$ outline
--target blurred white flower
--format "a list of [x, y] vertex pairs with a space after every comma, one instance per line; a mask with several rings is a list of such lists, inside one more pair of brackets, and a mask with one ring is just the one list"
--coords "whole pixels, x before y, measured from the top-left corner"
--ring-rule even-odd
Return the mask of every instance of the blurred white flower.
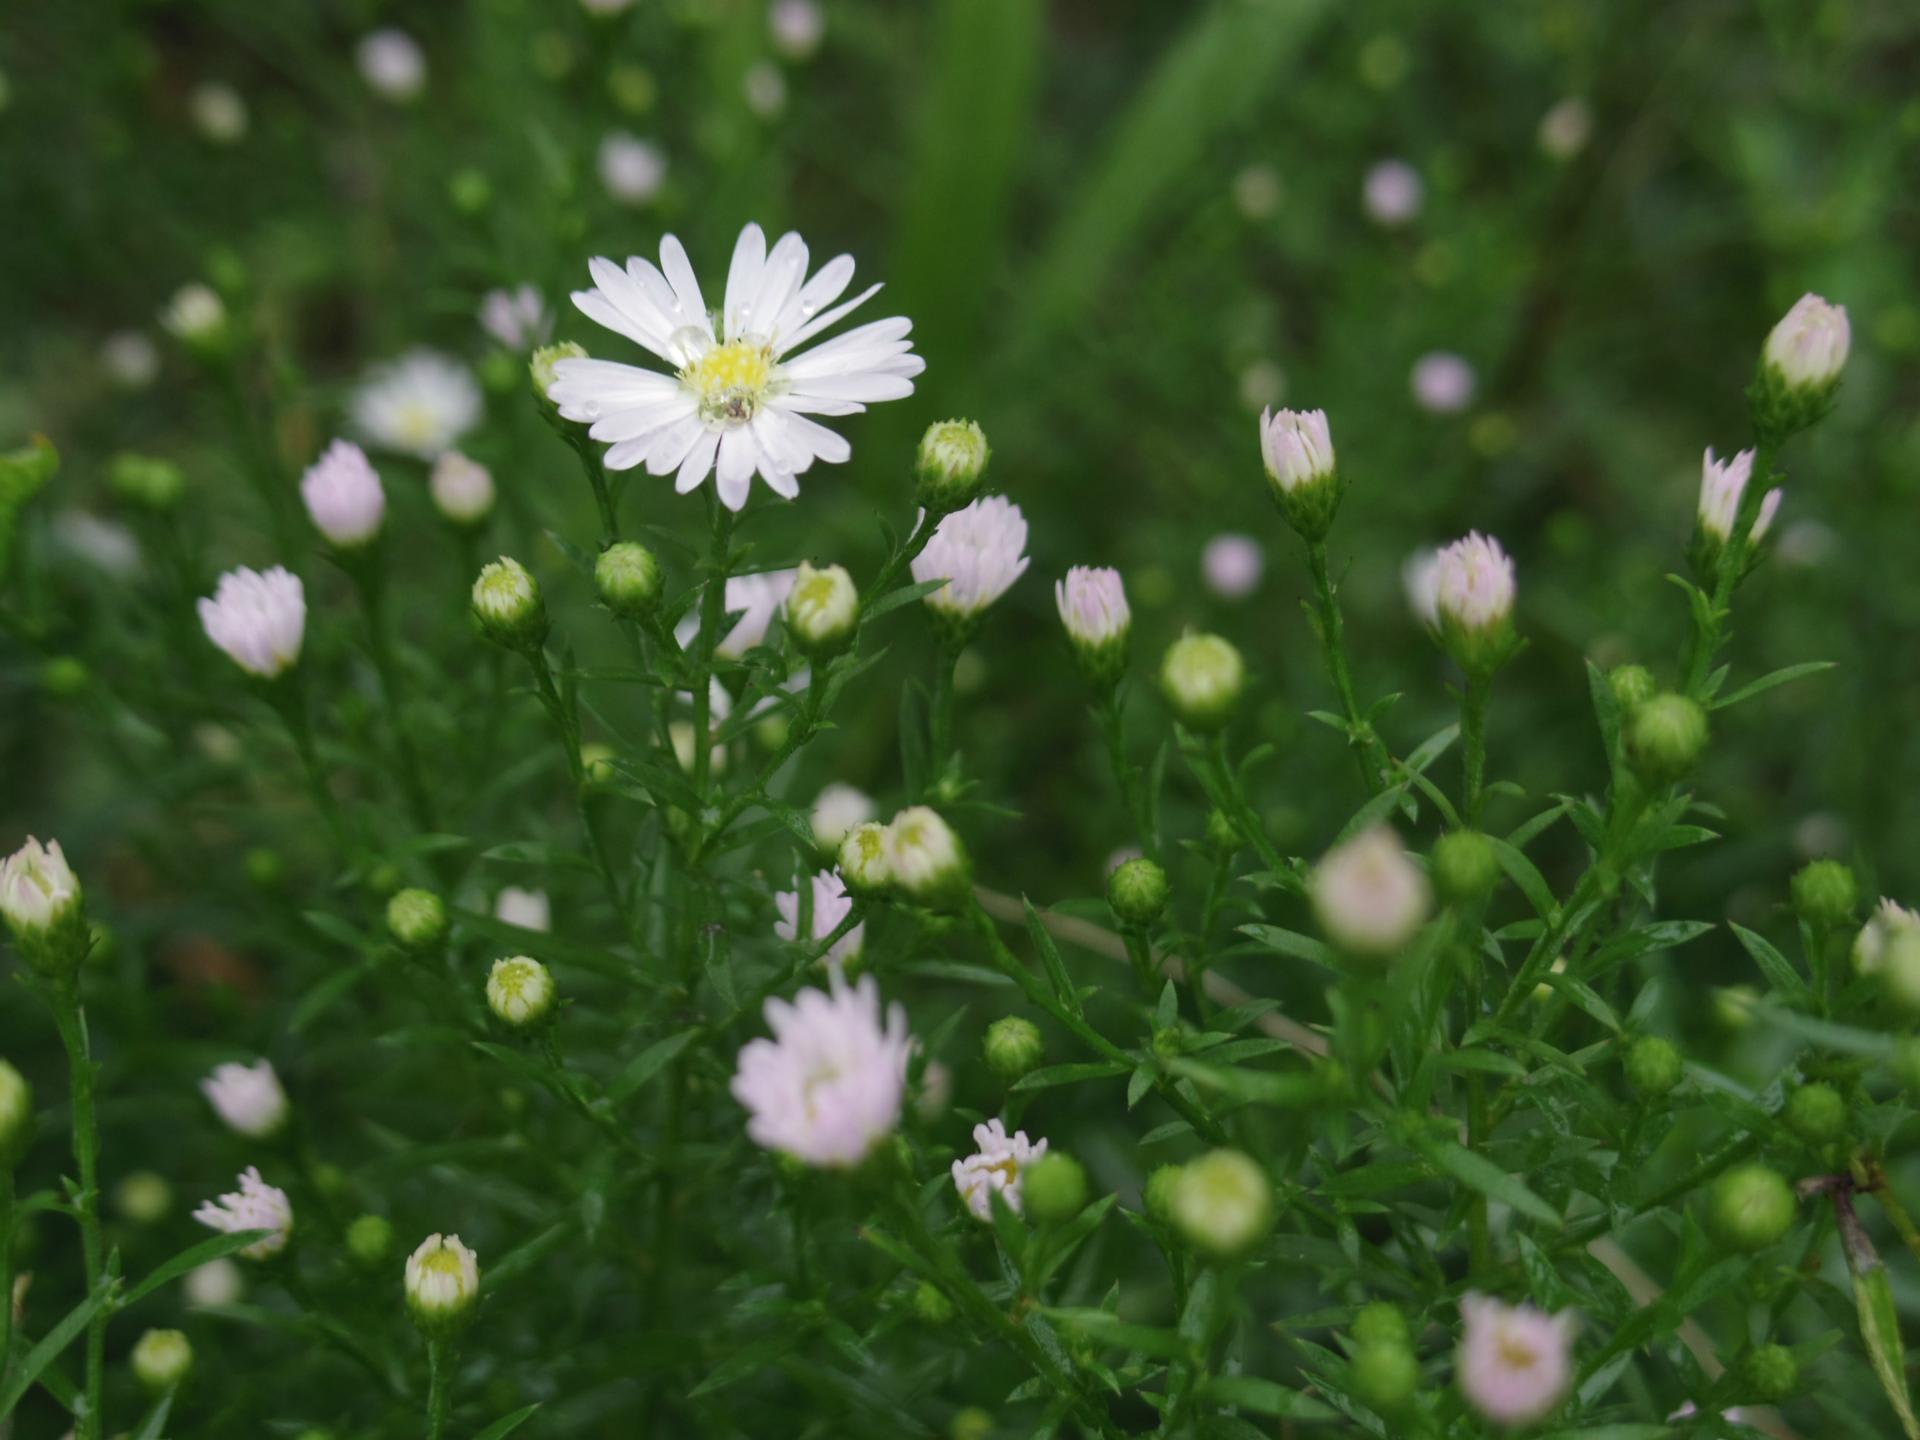
[[1456, 1359], [1457, 1380], [1463, 1395], [1478, 1414], [1498, 1425], [1517, 1427], [1544, 1419], [1558, 1407], [1574, 1380], [1570, 1352], [1577, 1321], [1571, 1311], [1551, 1316], [1529, 1305], [1509, 1306], [1493, 1298], [1470, 1293], [1460, 1299], [1463, 1332]]
[[[1728, 461], [1717, 460], [1710, 446], [1704, 453], [1697, 514], [1702, 531], [1716, 540], [1729, 540], [1747, 486], [1751, 479], [1755, 453], [1752, 449], [1741, 451]], [[1783, 498], [1783, 491], [1777, 487], [1764, 495], [1749, 538], [1755, 543], [1764, 536], [1771, 524]]]
[[886, 867], [893, 884], [911, 900], [932, 905], [944, 903], [965, 887], [969, 863], [960, 839], [937, 811], [922, 804], [899, 811], [886, 827], [885, 840], [887, 854]]
[[907, 1064], [912, 1045], [904, 1011], [895, 1004], [883, 1016], [879, 990], [871, 974], [850, 987], [836, 968], [829, 971], [829, 990], [803, 989], [791, 1003], [776, 997], [765, 1002], [764, 1014], [774, 1039], [754, 1038], [740, 1052], [731, 1092], [748, 1112], [747, 1134], [758, 1144], [819, 1168], [849, 1168], [857, 1165], [896, 1128], [904, 1097]]
[[1584, 98], [1574, 96], [1561, 99], [1543, 115], [1538, 128], [1538, 142], [1543, 152], [1553, 159], [1563, 161], [1570, 159], [1584, 149], [1590, 138], [1593, 126], [1593, 115], [1590, 107]]
[[177, 289], [159, 316], [162, 328], [179, 340], [190, 345], [210, 344], [221, 336], [227, 324], [227, 308], [218, 293], [202, 282], [188, 282]]
[[188, 110], [193, 124], [203, 137], [215, 144], [230, 145], [245, 137], [249, 121], [248, 110], [242, 97], [230, 86], [217, 82], [208, 82], [195, 87], [188, 98]]
[[1342, 948], [1363, 957], [1386, 958], [1403, 949], [1425, 921], [1430, 907], [1430, 894], [1425, 875], [1406, 855], [1393, 829], [1380, 823], [1329, 850], [1309, 876], [1309, 893], [1322, 929]]
[[817, 0], [775, 0], [769, 10], [769, 32], [775, 48], [789, 60], [807, 60], [818, 48], [824, 35], [825, 16]]
[[787, 100], [787, 83], [781, 70], [773, 62], [763, 61], [750, 66], [743, 76], [743, 96], [748, 109], [759, 118], [768, 119], [778, 115], [785, 107]]
[[522, 284], [511, 289], [499, 288], [488, 291], [483, 298], [479, 314], [480, 323], [485, 331], [507, 349], [516, 352], [528, 352], [545, 342], [552, 325], [552, 318], [538, 289], [530, 284]]
[[1415, 363], [1410, 374], [1410, 387], [1417, 404], [1429, 413], [1450, 414], [1464, 410], [1472, 401], [1478, 383], [1474, 369], [1462, 356], [1448, 352], [1437, 351], [1422, 355]]
[[335, 440], [304, 474], [299, 488], [311, 522], [331, 544], [344, 549], [364, 545], [378, 534], [384, 517], [385, 498], [380, 479], [361, 448], [349, 441]]
[[431, 497], [437, 509], [449, 520], [459, 524], [473, 524], [485, 518], [492, 510], [495, 499], [495, 487], [489, 470], [458, 451], [448, 450], [435, 461], [428, 481]]
[[1513, 563], [1496, 541], [1475, 531], [1436, 551], [1415, 557], [1408, 565], [1405, 577], [1410, 606], [1428, 627], [1437, 631], [1456, 626], [1460, 631], [1486, 633], [1502, 627], [1511, 617], [1517, 590]]
[[221, 575], [214, 596], [198, 600], [198, 613], [207, 637], [247, 672], [271, 680], [299, 660], [306, 612], [302, 581], [278, 565], [263, 573], [242, 567]]
[[142, 556], [137, 538], [125, 524], [70, 507], [57, 513], [52, 521], [53, 539], [64, 552], [87, 563], [108, 576], [124, 580], [137, 575], [142, 568]]
[[996, 1190], [1014, 1213], [1021, 1212], [1021, 1172], [1047, 1153], [1047, 1139], [1031, 1142], [1023, 1130], [1009, 1136], [998, 1118], [974, 1127], [973, 1136], [978, 1152], [950, 1164], [955, 1187], [975, 1217], [983, 1222], [992, 1220], [991, 1196]]
[[1831, 528], [1815, 520], [1800, 520], [1786, 526], [1778, 541], [1777, 552], [1781, 560], [1790, 565], [1806, 568], [1819, 566], [1835, 556], [1840, 550], [1840, 539]]
[[109, 335], [102, 344], [100, 354], [102, 368], [114, 383], [128, 389], [146, 388], [157, 377], [160, 364], [159, 350], [149, 336], [137, 330], [122, 330]]
[[426, 78], [426, 58], [417, 42], [405, 32], [394, 28], [384, 28], [369, 33], [361, 39], [356, 49], [356, 64], [363, 79], [376, 93], [391, 101], [403, 103], [414, 99], [424, 86]]
[[547, 932], [551, 927], [551, 908], [549, 898], [544, 891], [509, 886], [503, 888], [496, 898], [494, 910], [495, 918], [507, 924], [534, 931]]
[[271, 1063], [263, 1059], [251, 1066], [230, 1062], [219, 1065], [200, 1082], [200, 1088], [222, 1121], [235, 1132], [248, 1138], [263, 1139], [278, 1132], [285, 1123], [289, 1112], [288, 1100]]
[[1233, 193], [1235, 204], [1245, 218], [1255, 220], [1265, 219], [1277, 211], [1283, 197], [1283, 185], [1277, 172], [1271, 165], [1253, 164], [1244, 168], [1237, 174], [1233, 183]]
[[1764, 362], [1777, 370], [1790, 387], [1819, 389], [1837, 381], [1850, 351], [1850, 324], [1845, 306], [1836, 306], [1810, 292], [1797, 301], [1771, 331], [1764, 347]]
[[853, 786], [835, 781], [824, 787], [816, 799], [810, 815], [810, 826], [817, 842], [824, 851], [837, 852], [846, 835], [856, 826], [873, 819], [877, 808], [869, 795]]
[[[853, 903], [837, 871], [817, 872], [811, 879], [812, 901], [811, 940], [824, 941], [843, 922], [851, 911]], [[791, 942], [797, 939], [799, 919], [799, 894], [797, 890], [776, 893], [775, 902], [780, 918], [774, 926], [779, 938]], [[827, 952], [823, 962], [836, 967], [858, 956], [863, 949], [864, 923], [855, 926]]]
[[997, 494], [980, 499], [942, 519], [922, 552], [911, 563], [912, 578], [920, 583], [943, 578], [949, 583], [925, 596], [923, 603], [937, 611], [960, 620], [977, 616], [999, 599], [1025, 571], [1030, 559], [1025, 553], [1029, 527], [1018, 505]]
[[264, 1230], [272, 1232], [237, 1252], [243, 1257], [255, 1260], [267, 1259], [283, 1250], [288, 1243], [293, 1225], [293, 1213], [285, 1192], [264, 1183], [257, 1168], [250, 1166], [238, 1176], [240, 1189], [203, 1204], [193, 1213], [193, 1218], [206, 1227], [225, 1233]]
[[1259, 587], [1264, 571], [1264, 551], [1256, 539], [1244, 534], [1228, 532], [1213, 536], [1203, 549], [1201, 567], [1203, 579], [1209, 591], [1222, 599], [1238, 601], [1252, 594]]
[[1411, 165], [1401, 159], [1388, 159], [1376, 163], [1366, 174], [1363, 189], [1364, 206], [1368, 216], [1381, 226], [1395, 227], [1406, 224], [1416, 217], [1423, 205], [1425, 189], [1421, 176]]
[[352, 397], [349, 409], [355, 430], [373, 446], [431, 461], [453, 446], [480, 422], [483, 405], [480, 389], [469, 370], [459, 362], [434, 350], [419, 348], [371, 369]]
[[1877, 974], [1884, 968], [1887, 950], [1896, 938], [1920, 931], [1920, 913], [1902, 906], [1890, 898], [1882, 898], [1856, 937], [1852, 950], [1852, 958], [1857, 971], [1864, 975]]
[[223, 1257], [205, 1263], [189, 1271], [182, 1282], [185, 1295], [190, 1307], [203, 1308], [233, 1304], [242, 1297], [245, 1284], [241, 1269], [229, 1259]]
[[602, 359], [559, 359], [548, 394], [565, 418], [591, 424], [590, 436], [610, 443], [604, 462], [616, 471], [644, 464], [656, 476], [676, 472], [676, 490], [686, 494], [714, 473], [721, 501], [736, 511], [745, 505], [754, 473], [784, 499], [798, 495], [798, 476], [818, 460], [839, 464], [851, 454], [847, 441], [809, 417], [854, 415], [872, 403], [908, 396], [925, 363], [911, 352], [910, 321], [900, 317], [865, 324], [800, 355], [790, 353], [840, 320], [873, 294], [877, 285], [837, 305], [854, 272], [852, 257], [836, 256], [807, 281], [808, 246], [790, 231], [768, 251], [760, 226], [749, 223], [736, 242], [717, 329], [684, 250], [672, 235], [660, 242], [661, 268], [633, 256], [624, 270], [599, 257], [589, 263], [596, 288], [574, 294], [573, 301], [588, 318], [637, 342], [674, 368], [672, 376]]
[[612, 131], [603, 137], [597, 153], [596, 168], [602, 184], [611, 198], [625, 206], [644, 206], [656, 197], [665, 180], [668, 164], [665, 152], [659, 145], [624, 131]]
[[1264, 411], [1278, 405], [1285, 396], [1287, 379], [1285, 372], [1278, 364], [1270, 360], [1262, 359], [1249, 364], [1241, 373], [1239, 381], [1239, 395], [1241, 403], [1250, 411]]
[[[763, 641], [775, 614], [779, 612], [795, 582], [797, 569], [787, 569], [728, 577], [723, 601], [726, 612], [740, 617], [716, 644], [715, 654], [722, 658], [738, 659]], [[697, 609], [681, 619], [675, 630], [676, 640], [684, 647], [692, 644], [700, 629]]]

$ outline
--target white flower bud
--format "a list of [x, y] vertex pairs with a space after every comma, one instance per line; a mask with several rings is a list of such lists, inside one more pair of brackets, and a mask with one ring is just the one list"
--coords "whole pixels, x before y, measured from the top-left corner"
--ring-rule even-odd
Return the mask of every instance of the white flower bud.
[[910, 564], [915, 582], [945, 579], [948, 583], [924, 596], [924, 604], [957, 631], [966, 631], [1026, 571], [1028, 526], [1019, 506], [998, 494], [976, 501], [943, 517], [925, 548]]
[[10, 1169], [25, 1152], [33, 1131], [32, 1096], [30, 1087], [18, 1070], [4, 1059], [0, 1059], [0, 1170]]
[[551, 929], [551, 904], [546, 892], [509, 886], [503, 888], [496, 898], [494, 910], [495, 918], [509, 925], [544, 933]]
[[141, 1335], [131, 1351], [130, 1360], [135, 1377], [144, 1389], [156, 1396], [171, 1391], [184, 1381], [193, 1364], [192, 1347], [183, 1332], [170, 1329], [149, 1329]]
[[1172, 1186], [1170, 1205], [1172, 1218], [1192, 1245], [1222, 1256], [1240, 1255], [1265, 1236], [1273, 1220], [1272, 1184], [1259, 1163], [1237, 1150], [1214, 1150], [1182, 1167]]
[[529, 361], [529, 379], [536, 397], [543, 406], [551, 408], [552, 404], [547, 393], [557, 379], [555, 367], [561, 360], [589, 358], [586, 349], [577, 343], [568, 341], [540, 347], [534, 351]]
[[279, 1132], [289, 1116], [289, 1103], [272, 1065], [264, 1059], [251, 1066], [231, 1062], [221, 1064], [200, 1082], [200, 1088], [222, 1121], [237, 1134], [253, 1139], [265, 1139]]
[[550, 971], [540, 962], [524, 955], [497, 959], [491, 969], [486, 985], [487, 1002], [494, 1015], [507, 1025], [517, 1028], [526, 1028], [538, 1024], [550, 1013], [555, 997], [555, 987]]
[[532, 576], [517, 560], [503, 556], [484, 566], [471, 590], [472, 609], [484, 633], [497, 643], [510, 648], [537, 647], [546, 636], [547, 620], [538, 587]]
[[222, 1257], [205, 1263], [188, 1272], [183, 1281], [183, 1287], [188, 1304], [196, 1309], [234, 1304], [244, 1294], [245, 1282], [240, 1268], [227, 1258]]
[[1863, 975], [1879, 974], [1884, 968], [1888, 950], [1896, 939], [1906, 935], [1920, 934], [1920, 913], [1902, 906], [1889, 898], [1882, 898], [1856, 937], [1852, 950], [1852, 957], [1856, 970]]
[[1850, 350], [1850, 325], [1845, 307], [1834, 305], [1811, 293], [1802, 296], [1770, 332], [1764, 348], [1764, 364], [1777, 372], [1789, 388], [1823, 390], [1838, 381]]
[[380, 479], [360, 447], [346, 440], [336, 440], [305, 473], [300, 484], [302, 498], [312, 523], [333, 546], [346, 549], [364, 545], [378, 534], [384, 517], [385, 499]]
[[1112, 568], [1072, 567], [1055, 588], [1057, 610], [1082, 673], [1095, 687], [1109, 688], [1124, 674], [1131, 615], [1120, 574]]
[[1387, 959], [1404, 949], [1428, 917], [1431, 900], [1427, 880], [1419, 868], [1407, 857], [1394, 831], [1386, 825], [1376, 825], [1330, 850], [1308, 878], [1309, 893], [1322, 929], [1341, 949], [1361, 958]]
[[1513, 563], [1495, 540], [1475, 532], [1433, 553], [1415, 558], [1407, 567], [1406, 582], [1410, 604], [1445, 650], [1466, 670], [1487, 673], [1510, 657], [1515, 645], [1512, 624], [1516, 587]]
[[420, 1244], [404, 1264], [404, 1291], [408, 1310], [417, 1327], [431, 1334], [451, 1334], [471, 1320], [479, 1293], [479, 1273], [476, 1254], [453, 1235], [433, 1234]]
[[49, 933], [80, 914], [82, 889], [57, 840], [43, 844], [31, 837], [0, 865], [0, 911], [18, 939]]
[[872, 798], [855, 787], [836, 782], [825, 786], [816, 799], [810, 815], [810, 827], [821, 850], [829, 854], [836, 854], [847, 835], [855, 827], [873, 819], [876, 810]]
[[[1699, 547], [1695, 553], [1695, 565], [1709, 575], [1716, 564], [1720, 547], [1731, 539], [1751, 477], [1755, 454], [1753, 449], [1743, 450], [1727, 461], [1717, 460], [1710, 446], [1704, 454], [1697, 512]], [[1762, 499], [1747, 541], [1756, 545], [1768, 531], [1782, 502], [1783, 491], [1775, 486]]]
[[909, 898], [934, 908], [952, 908], [966, 896], [969, 877], [968, 860], [960, 841], [941, 816], [928, 806], [915, 806], [899, 812], [887, 827], [888, 863], [894, 884]]
[[786, 597], [784, 610], [786, 622], [800, 648], [818, 659], [843, 649], [852, 636], [859, 620], [859, 596], [847, 569], [835, 564], [818, 570], [803, 560]]
[[1207, 590], [1221, 599], [1235, 602], [1244, 600], [1258, 589], [1264, 574], [1265, 558], [1261, 544], [1251, 536], [1234, 532], [1225, 532], [1211, 538], [1203, 549], [1201, 561], [1201, 575]]
[[426, 81], [426, 59], [418, 43], [404, 31], [383, 27], [364, 36], [356, 48], [356, 63], [363, 80], [380, 96], [396, 103], [408, 103], [420, 93]]
[[838, 871], [849, 892], [858, 897], [882, 897], [891, 889], [894, 879], [891, 862], [888, 827], [872, 821], [865, 821], [856, 824], [847, 832], [838, 850]]
[[1291, 526], [1308, 541], [1320, 541], [1327, 534], [1342, 495], [1328, 421], [1324, 411], [1281, 410], [1274, 412], [1263, 411], [1259, 423], [1262, 455], [1272, 494]]
[[1236, 707], [1244, 684], [1244, 667], [1239, 651], [1221, 636], [1192, 633], [1180, 637], [1169, 647], [1163, 659], [1160, 675], [1161, 688], [1182, 724], [1199, 731], [1217, 730], [1227, 722]]
[[242, 567], [221, 575], [214, 596], [198, 600], [198, 613], [208, 638], [246, 672], [264, 680], [278, 677], [300, 658], [306, 610], [302, 581], [279, 565], [263, 573]]
[[449, 450], [437, 459], [430, 474], [429, 487], [433, 503], [445, 518], [456, 525], [477, 525], [491, 513], [495, 502], [495, 487], [489, 469], [457, 451]]
[[202, 1204], [192, 1218], [211, 1229], [231, 1234], [261, 1229], [270, 1233], [237, 1252], [246, 1258], [256, 1260], [268, 1259], [284, 1250], [291, 1236], [294, 1220], [290, 1204], [284, 1191], [264, 1183], [256, 1167], [249, 1167], [239, 1175], [239, 1190]]
[[159, 316], [162, 328], [191, 349], [215, 350], [228, 336], [228, 318], [226, 308], [218, 293], [204, 283], [190, 282], [177, 289]]

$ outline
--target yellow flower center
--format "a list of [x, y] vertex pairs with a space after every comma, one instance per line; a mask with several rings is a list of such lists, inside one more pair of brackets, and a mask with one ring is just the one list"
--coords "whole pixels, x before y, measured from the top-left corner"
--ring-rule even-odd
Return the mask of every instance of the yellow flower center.
[[433, 408], [421, 403], [411, 403], [402, 407], [395, 418], [395, 431], [398, 438], [407, 446], [417, 448], [425, 446], [436, 437], [439, 431], [438, 416]]
[[421, 1258], [420, 1267], [423, 1272], [456, 1276], [461, 1275], [462, 1267], [459, 1256], [451, 1249], [443, 1246], [428, 1253]]
[[752, 420], [767, 394], [774, 364], [770, 346], [750, 340], [734, 340], [709, 348], [680, 372], [680, 378], [695, 394], [701, 418], [710, 424], [742, 425]]
[[1511, 1370], [1526, 1370], [1531, 1368], [1539, 1358], [1533, 1347], [1524, 1340], [1508, 1331], [1502, 1330], [1497, 1336], [1495, 1348], [1503, 1364]]

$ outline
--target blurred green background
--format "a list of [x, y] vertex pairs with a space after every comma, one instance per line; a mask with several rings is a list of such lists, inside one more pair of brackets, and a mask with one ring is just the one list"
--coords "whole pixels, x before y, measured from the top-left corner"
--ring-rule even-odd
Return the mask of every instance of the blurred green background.
[[[1332, 541], [1363, 696], [1404, 692], [1383, 728], [1401, 753], [1452, 718], [1447, 670], [1405, 609], [1399, 570], [1414, 549], [1482, 528], [1517, 557], [1527, 654], [1500, 678], [1492, 724], [1492, 772], [1543, 796], [1603, 781], [1581, 661], [1643, 660], [1671, 679], [1687, 616], [1665, 574], [1682, 568], [1703, 450], [1747, 443], [1743, 390], [1768, 327], [1806, 289], [1848, 305], [1855, 344], [1837, 414], [1790, 450], [1776, 555], [1741, 592], [1732, 656], [1738, 677], [1817, 657], [1839, 667], [1728, 715], [1702, 781], [1728, 838], [1665, 867], [1665, 914], [1774, 924], [1790, 869], [1815, 853], [1854, 857], [1879, 891], [1920, 897], [1918, 568], [1911, 524], [1920, 489], [1920, 12], [1900, 0], [1436, 4], [1129, 0], [823, 0], [817, 45], [781, 38], [761, 0], [648, 0], [605, 16], [564, 0], [397, 4], [263, 0], [12, 0], [0, 20], [0, 443], [49, 434], [65, 465], [29, 536], [41, 558], [100, 546], [82, 516], [117, 523], [105, 466], [123, 448], [175, 458], [189, 473], [190, 580], [279, 557], [242, 469], [263, 464], [292, 479], [342, 423], [345, 392], [368, 364], [424, 343], [467, 359], [488, 384], [488, 420], [465, 448], [494, 468], [503, 503], [488, 542], [530, 559], [583, 652], [610, 643], [542, 527], [585, 541], [593, 522], [575, 464], [533, 413], [521, 369], [475, 322], [485, 291], [530, 282], [560, 311], [555, 334], [616, 358], [641, 358], [564, 304], [592, 255], [652, 254], [670, 229], [713, 277], [745, 220], [802, 230], [818, 259], [845, 249], [888, 288], [867, 313], [911, 315], [928, 368], [913, 399], [846, 422], [853, 462], [805, 476], [800, 502], [749, 522], [766, 554], [835, 558], [869, 574], [910, 504], [908, 455], [923, 424], [956, 413], [979, 418], [994, 442], [994, 478], [1031, 518], [1033, 570], [995, 612], [976, 651], [960, 730], [970, 772], [1023, 819], [976, 827], [983, 882], [1050, 901], [1094, 894], [1124, 820], [1065, 658], [1049, 585], [1071, 563], [1116, 564], [1127, 578], [1143, 662], [1188, 624], [1220, 629], [1246, 650], [1258, 699], [1241, 731], [1278, 744], [1261, 793], [1282, 849], [1312, 855], [1358, 802], [1338, 738], [1303, 715], [1331, 700], [1304, 612], [1300, 550], [1267, 501], [1254, 425], [1261, 404], [1326, 408], [1351, 489]], [[147, 585], [77, 558], [31, 572], [56, 628], [30, 643], [0, 638], [0, 840], [53, 829], [75, 854], [117, 855], [108, 914], [182, 975], [240, 977], [212, 999], [130, 998], [118, 1023], [230, 1038], [275, 958], [235, 921], [246, 844], [285, 836], [251, 815], [214, 731], [169, 733], [172, 762], [130, 787], [117, 705], [188, 692], [217, 720], [243, 713], [226, 677]], [[419, 466], [381, 461], [391, 497], [401, 623], [422, 651], [461, 625], [469, 558], [432, 520]], [[212, 281], [261, 346], [240, 437], [230, 400], [164, 338], [154, 318], [182, 282]], [[919, 670], [902, 643], [792, 784], [802, 801], [829, 778], [897, 790], [897, 681]], [[355, 72], [355, 45], [381, 25], [418, 38], [427, 77], [410, 103], [381, 98]], [[658, 145], [666, 179], [645, 204], [610, 196], [596, 162], [613, 131]], [[1223, 598], [1204, 581], [1202, 551], [1223, 532], [1255, 537], [1266, 564], [1250, 595]], [[1463, 357], [1476, 381], [1464, 408], [1436, 415], [1415, 401], [1413, 366], [1433, 351]], [[1367, 212], [1368, 173], [1396, 158], [1419, 176], [1418, 212], [1389, 225]], [[626, 515], [696, 536], [699, 507], [639, 474]], [[344, 587], [314, 576], [309, 644], [339, 661]], [[117, 382], [102, 346], [132, 330], [159, 347], [151, 383]], [[1751, 979], [1733, 942], [1717, 934], [1685, 952], [1693, 976]], [[120, 1128], [188, 1115], [191, 1092], [121, 1103]], [[79, 697], [49, 691], [47, 660], [82, 654], [98, 683]], [[331, 703], [337, 729], [370, 726], [365, 668]], [[42, 1021], [0, 1005], [0, 1047], [45, 1049]], [[1168, 813], [1177, 834], [1198, 832], [1200, 792], [1176, 773]], [[241, 101], [244, 125], [209, 123], [209, 84]], [[1556, 882], [1576, 861], [1567, 830], [1538, 852]], [[1165, 725], [1145, 692], [1133, 708], [1143, 754]], [[1495, 829], [1539, 808], [1496, 800]], [[165, 1060], [188, 1077], [213, 1051]]]

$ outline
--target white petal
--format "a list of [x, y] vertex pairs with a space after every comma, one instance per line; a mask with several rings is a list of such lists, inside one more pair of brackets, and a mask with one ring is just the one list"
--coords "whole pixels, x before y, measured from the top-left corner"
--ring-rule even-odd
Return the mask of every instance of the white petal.
[[592, 424], [588, 432], [592, 439], [606, 443], [634, 440], [656, 432], [682, 418], [695, 414], [691, 399], [675, 398], [660, 403], [623, 409], [607, 415]]
[[759, 472], [765, 482], [774, 493], [784, 499], [791, 500], [797, 498], [799, 491], [798, 481], [793, 472], [776, 467], [767, 461], [763, 461], [759, 468]]
[[795, 402], [814, 399], [853, 400], [864, 404], [902, 398], [912, 394], [914, 388], [910, 378], [882, 373], [868, 373], [844, 376], [827, 376], [795, 388], [795, 392], [784, 398], [782, 403], [793, 409], [804, 408]]
[[633, 322], [599, 290], [573, 292], [571, 297], [576, 308], [596, 323], [625, 336], [662, 358], [671, 361], [664, 337]]
[[750, 305], [764, 267], [766, 249], [764, 235], [757, 223], [750, 222], [740, 233], [731, 259], [724, 301], [724, 339], [733, 340], [743, 333], [741, 318]]
[[813, 336], [822, 332], [869, 299], [883, 287], [877, 283], [852, 299], [817, 316], [782, 341], [779, 353], [783, 354], [803, 344]]
[[744, 505], [750, 486], [751, 478], [759, 459], [759, 449], [749, 429], [737, 428], [725, 432], [720, 439], [716, 472], [719, 497], [727, 507], [737, 511]]
[[677, 470], [706, 429], [696, 414], [690, 414], [655, 434], [646, 462], [649, 474], [664, 475]]
[[610, 470], [624, 470], [631, 469], [641, 464], [653, 442], [650, 434], [636, 439], [623, 441], [613, 445], [604, 453], [602, 460], [604, 467]]
[[681, 388], [676, 377], [619, 362], [580, 357], [559, 359], [555, 364], [556, 388], [564, 385], [569, 392], [578, 391], [584, 396], [590, 388], [592, 398], [609, 407], [651, 402], [669, 396]]
[[595, 257], [589, 261], [589, 270], [603, 296], [629, 324], [635, 333], [652, 338], [641, 341], [651, 349], [663, 346], [675, 327], [671, 317], [663, 312], [647, 292], [630, 274], [603, 257]]
[[849, 357], [876, 350], [886, 354], [901, 353], [899, 346], [911, 329], [911, 321], [904, 316], [868, 323], [824, 343], [815, 349], [783, 361], [783, 369], [795, 376], [835, 372], [845, 367]]
[[696, 274], [691, 266], [684, 248], [675, 236], [668, 234], [661, 241], [660, 249], [661, 269], [678, 298], [683, 314], [690, 317], [685, 323], [701, 326], [711, 339], [711, 325]]
[[782, 338], [806, 323], [824, 307], [832, 304], [849, 284], [855, 271], [855, 263], [850, 255], [842, 254], [827, 262], [792, 298], [775, 322], [772, 337], [777, 349], [786, 348]]
[[676, 475], [675, 488], [677, 493], [684, 494], [699, 486], [712, 470], [720, 436], [717, 431], [706, 431], [696, 439]]
[[627, 274], [667, 323], [669, 336], [690, 323], [690, 318], [684, 312], [678, 296], [657, 268], [644, 258], [636, 256], [628, 258]]
[[798, 233], [790, 231], [780, 237], [767, 257], [760, 281], [750, 302], [744, 321], [749, 330], [764, 337], [770, 337], [805, 276], [808, 260], [808, 249]]

